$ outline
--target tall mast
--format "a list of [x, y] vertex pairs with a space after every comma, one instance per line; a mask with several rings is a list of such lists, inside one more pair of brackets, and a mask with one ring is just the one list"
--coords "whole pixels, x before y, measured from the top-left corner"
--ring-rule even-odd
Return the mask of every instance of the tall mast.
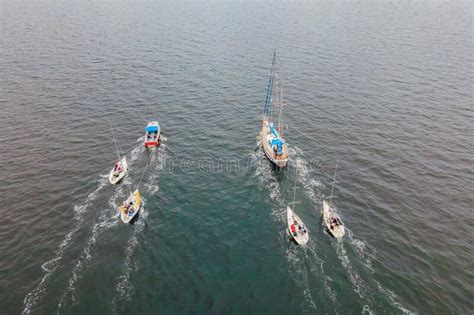
[[278, 131], [280, 137], [283, 137], [282, 130], [283, 132], [283, 115], [282, 117], [284, 103], [283, 100], [282, 92], [282, 88], [281, 79], [279, 82], [279, 87], [277, 87], [278, 98], [279, 110]]
[[263, 112], [263, 116], [267, 116], [272, 100], [272, 92], [274, 76], [274, 72], [276, 56], [276, 51], [274, 51], [272, 63], [271, 72], [270, 72], [268, 85], [266, 98]]
[[115, 146], [116, 152], [118, 156], [118, 159], [120, 162], [121, 158], [120, 153], [118, 147], [117, 141], [116, 141], [113, 128], [111, 123], [110, 120], [107, 119], [111, 128], [113, 141]]
[[293, 202], [290, 204], [293, 204], [293, 211], [295, 210], [296, 198], [296, 191], [297, 187], [296, 185], [297, 181], [297, 177], [298, 173], [297, 172], [297, 168], [296, 170], [295, 177], [295, 181], [293, 191]]
[[331, 194], [329, 198], [329, 203], [331, 203], [332, 202], [334, 187], [336, 175], [337, 169], [337, 159], [336, 161], [336, 165], [334, 174], [333, 179], [332, 185]]

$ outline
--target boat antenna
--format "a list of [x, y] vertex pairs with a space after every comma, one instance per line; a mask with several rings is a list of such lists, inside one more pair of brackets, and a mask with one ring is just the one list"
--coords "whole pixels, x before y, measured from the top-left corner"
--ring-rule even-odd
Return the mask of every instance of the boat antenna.
[[336, 161], [336, 165], [334, 174], [333, 179], [332, 185], [331, 194], [329, 198], [329, 203], [333, 202], [332, 201], [333, 196], [334, 198], [333, 194], [335, 181], [337, 169], [337, 159]]
[[118, 155], [118, 159], [120, 162], [121, 157], [118, 146], [117, 142], [115, 138], [114, 131], [111, 123], [110, 120], [107, 119], [107, 121], [108, 121], [112, 131], [112, 139], [114, 143], [117, 155]]

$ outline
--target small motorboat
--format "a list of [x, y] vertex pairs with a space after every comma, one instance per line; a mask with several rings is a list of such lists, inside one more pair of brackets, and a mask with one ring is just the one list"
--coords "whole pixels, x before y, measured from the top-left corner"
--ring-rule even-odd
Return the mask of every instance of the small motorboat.
[[149, 122], [146, 128], [145, 138], [144, 145], [146, 147], [155, 147], [159, 146], [160, 142], [160, 136], [161, 130], [159, 125], [157, 121], [151, 121], [153, 122]]
[[309, 239], [309, 234], [303, 222], [293, 211], [290, 207], [291, 206], [287, 206], [287, 218], [288, 230], [293, 239], [298, 243], [298, 244], [303, 245], [307, 243]]
[[111, 171], [109, 175], [109, 180], [112, 185], [116, 184], [124, 178], [128, 170], [128, 167], [126, 157], [124, 156], [123, 158], [115, 163], [114, 167]]
[[322, 219], [329, 232], [336, 238], [342, 238], [345, 233], [344, 225], [340, 218], [334, 211], [331, 205], [328, 201], [324, 200], [323, 201], [323, 205], [321, 210], [322, 214]]
[[136, 216], [140, 209], [141, 205], [141, 200], [140, 195], [138, 189], [134, 191], [136, 192], [131, 193], [128, 199], [118, 208], [121, 216], [121, 218], [124, 223], [128, 223]]

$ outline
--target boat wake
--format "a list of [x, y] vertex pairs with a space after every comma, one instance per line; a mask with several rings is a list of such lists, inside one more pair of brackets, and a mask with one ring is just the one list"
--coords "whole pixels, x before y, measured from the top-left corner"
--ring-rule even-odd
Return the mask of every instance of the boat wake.
[[362, 278], [356, 270], [352, 265], [347, 254], [345, 247], [343, 242], [336, 242], [336, 249], [337, 255], [341, 263], [349, 277], [354, 292], [358, 295], [360, 299], [364, 301], [365, 305], [369, 311], [373, 308], [373, 301], [370, 294], [370, 289], [366, 282]]
[[332, 289], [331, 284], [334, 280], [326, 274], [324, 266], [324, 261], [319, 257], [314, 249], [310, 247], [306, 247], [305, 254], [308, 261], [309, 268], [312, 274], [316, 275], [322, 281], [325, 292], [332, 302], [335, 308], [339, 308], [339, 304], [337, 298], [336, 292]]
[[[367, 274], [373, 274], [374, 270], [372, 266], [372, 262], [375, 257], [376, 251], [365, 241], [356, 238], [351, 230], [346, 227], [346, 235], [343, 241], [334, 243], [338, 259], [349, 277], [353, 290], [365, 303], [362, 312], [371, 314], [375, 304], [374, 292], [374, 288], [370, 286], [368, 282], [363, 279], [361, 272]], [[309, 197], [316, 209], [320, 209], [323, 195], [322, 192], [325, 186], [311, 176], [311, 165], [305, 158], [302, 150], [297, 147], [293, 147], [289, 149], [295, 166], [298, 172], [300, 181], [303, 185], [305, 194]], [[377, 290], [387, 297], [392, 305], [402, 311], [403, 313], [412, 314], [412, 312], [401, 305], [398, 298], [395, 293], [383, 287], [375, 279], [370, 279], [371, 284], [373, 282], [377, 285]], [[345, 246], [350, 246], [350, 251], [356, 253], [357, 258], [365, 269], [360, 272], [354, 267], [350, 260]], [[324, 274], [324, 264], [320, 258], [315, 261], [320, 267], [317, 271], [322, 275], [325, 282], [325, 287], [330, 288], [327, 284], [333, 280]], [[334, 303], [338, 303], [334, 292], [328, 291], [328, 295]], [[311, 247], [307, 249], [315, 254]], [[337, 212], [337, 208], [333, 209]], [[324, 231], [329, 237], [328, 233]]]
[[[257, 137], [256, 150], [250, 154], [251, 165], [255, 165], [255, 176], [262, 186], [266, 188], [269, 192], [268, 197], [274, 203], [270, 215], [275, 221], [282, 225], [282, 229], [280, 235], [280, 240], [285, 240], [285, 245], [290, 238], [285, 228], [286, 216], [286, 204], [285, 199], [281, 193], [280, 186], [277, 180], [271, 163], [267, 159], [261, 148], [260, 141], [260, 137]], [[302, 291], [305, 303], [303, 307], [309, 313], [313, 313], [317, 308], [311, 293], [309, 283], [309, 276], [307, 270], [303, 267], [304, 263], [301, 253], [301, 248], [294, 246], [290, 243], [285, 256], [291, 269], [290, 274], [294, 275], [294, 280], [297, 285]]]
[[302, 185], [304, 189], [305, 194], [311, 199], [315, 206], [321, 202], [321, 193], [324, 187], [324, 185], [319, 181], [313, 178], [311, 174], [311, 166], [309, 162], [304, 158], [302, 150], [297, 147], [293, 147], [289, 150], [294, 162], [290, 164], [296, 169], [298, 175], [298, 179]]
[[[97, 240], [100, 235], [114, 226], [118, 225], [120, 216], [116, 209], [116, 205], [122, 200], [123, 200], [129, 191], [131, 191], [132, 181], [130, 176], [128, 176], [123, 180], [122, 184], [117, 187], [112, 197], [107, 202], [108, 207], [100, 211], [98, 222], [93, 225], [90, 237], [84, 247], [82, 253], [79, 258], [78, 258], [69, 278], [68, 284], [58, 304], [57, 313], [70, 301], [74, 304], [76, 301], [75, 292], [76, 288], [76, 284], [79, 279], [81, 274], [93, 258], [92, 251], [97, 242]], [[132, 164], [142, 157], [145, 150], [142, 145], [138, 145], [130, 151], [129, 172], [130, 172]]]
[[[123, 269], [123, 274], [116, 278], [116, 294], [112, 301], [113, 309], [113, 313], [121, 313], [119, 307], [125, 301], [130, 301], [135, 291], [130, 279], [131, 272], [140, 270], [137, 262], [133, 260], [133, 255], [139, 243], [138, 237], [141, 235], [145, 227], [147, 218], [149, 213], [146, 208], [146, 198], [142, 198], [143, 202], [143, 207], [140, 213], [140, 218], [133, 226], [133, 233], [129, 236], [125, 253], [125, 259]], [[149, 195], [153, 195], [159, 190], [158, 179], [158, 174], [162, 171], [166, 164], [166, 160], [169, 158], [169, 154], [167, 150], [166, 142], [167, 138], [161, 135], [161, 143], [159, 148], [154, 148], [151, 150], [151, 154], [149, 162], [150, 168], [150, 174], [147, 180], [144, 184]]]
[[161, 142], [160, 147], [156, 148], [153, 148], [151, 154], [149, 163], [150, 169], [150, 174], [147, 181], [143, 184], [146, 190], [149, 195], [153, 195], [157, 193], [159, 189], [158, 183], [157, 178], [158, 180], [159, 173], [163, 171], [166, 165], [166, 162], [169, 157], [169, 151], [168, 153], [166, 142], [167, 138], [162, 135], [160, 136]]
[[125, 260], [123, 268], [123, 274], [118, 277], [115, 288], [116, 290], [116, 296], [112, 299], [113, 313], [120, 313], [119, 306], [123, 301], [130, 301], [135, 291], [134, 287], [130, 281], [130, 272], [139, 270], [139, 266], [138, 262], [133, 260], [133, 255], [139, 243], [138, 237], [142, 234], [146, 224], [146, 220], [148, 216], [148, 212], [146, 208], [146, 199], [143, 197], [143, 205], [140, 214], [140, 218], [133, 224], [133, 233], [129, 236], [125, 253]]
[[98, 222], [93, 225], [90, 238], [84, 247], [81, 256], [78, 258], [69, 278], [68, 284], [58, 304], [57, 313], [59, 313], [69, 300], [74, 304], [76, 300], [75, 294], [76, 284], [80, 277], [81, 272], [85, 269], [88, 263], [92, 260], [93, 256], [92, 251], [100, 234], [112, 227], [117, 225], [119, 221], [119, 215], [116, 209], [116, 205], [120, 199], [123, 199], [124, 191], [125, 186], [119, 186], [114, 195], [109, 199], [108, 208], [102, 210]]
[[90, 193], [88, 195], [84, 203], [78, 205], [74, 205], [74, 220], [75, 222], [72, 228], [66, 235], [62, 242], [60, 244], [55, 252], [55, 256], [50, 260], [42, 264], [42, 268], [45, 273], [37, 287], [26, 295], [23, 303], [24, 305], [22, 314], [30, 314], [33, 308], [41, 299], [46, 290], [48, 280], [59, 265], [63, 257], [65, 250], [70, 246], [73, 236], [80, 228], [84, 220], [84, 214], [94, 202], [102, 188], [106, 186], [108, 181], [107, 179], [107, 175], [101, 175], [97, 187]]
[[255, 165], [255, 176], [262, 186], [269, 190], [269, 198], [279, 206], [274, 208], [271, 214], [272, 218], [278, 221], [285, 221], [285, 201], [280, 191], [280, 187], [276, 179], [271, 163], [267, 159], [265, 155], [262, 150], [260, 143], [260, 138], [258, 135], [256, 146], [256, 150], [250, 154], [250, 159], [251, 165]]
[[[296, 284], [302, 291], [305, 303], [302, 307], [304, 313], [315, 313], [318, 309], [314, 301], [310, 288], [310, 284], [309, 274], [307, 269], [303, 267], [305, 263], [304, 259], [306, 255], [302, 250], [305, 251], [308, 249], [308, 245], [298, 246], [294, 245], [292, 241], [291, 241], [286, 251], [286, 257], [288, 265], [289, 270], [286, 270], [292, 277]], [[285, 240], [289, 240], [289, 236], [286, 231], [282, 235]]]

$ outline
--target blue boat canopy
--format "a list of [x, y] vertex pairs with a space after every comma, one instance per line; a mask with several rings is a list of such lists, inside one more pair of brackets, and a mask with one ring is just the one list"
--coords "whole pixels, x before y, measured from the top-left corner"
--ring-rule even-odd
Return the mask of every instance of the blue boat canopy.
[[159, 127], [157, 126], [150, 126], [146, 128], [146, 131], [149, 132], [158, 132]]
[[271, 145], [274, 146], [274, 145], [278, 146], [282, 146], [283, 144], [283, 142], [279, 139], [278, 138], [276, 139], [271, 140]]
[[278, 138], [276, 139], [271, 140], [271, 145], [274, 149], [276, 146], [276, 151], [278, 155], [282, 154], [282, 150], [283, 142], [279, 139]]

